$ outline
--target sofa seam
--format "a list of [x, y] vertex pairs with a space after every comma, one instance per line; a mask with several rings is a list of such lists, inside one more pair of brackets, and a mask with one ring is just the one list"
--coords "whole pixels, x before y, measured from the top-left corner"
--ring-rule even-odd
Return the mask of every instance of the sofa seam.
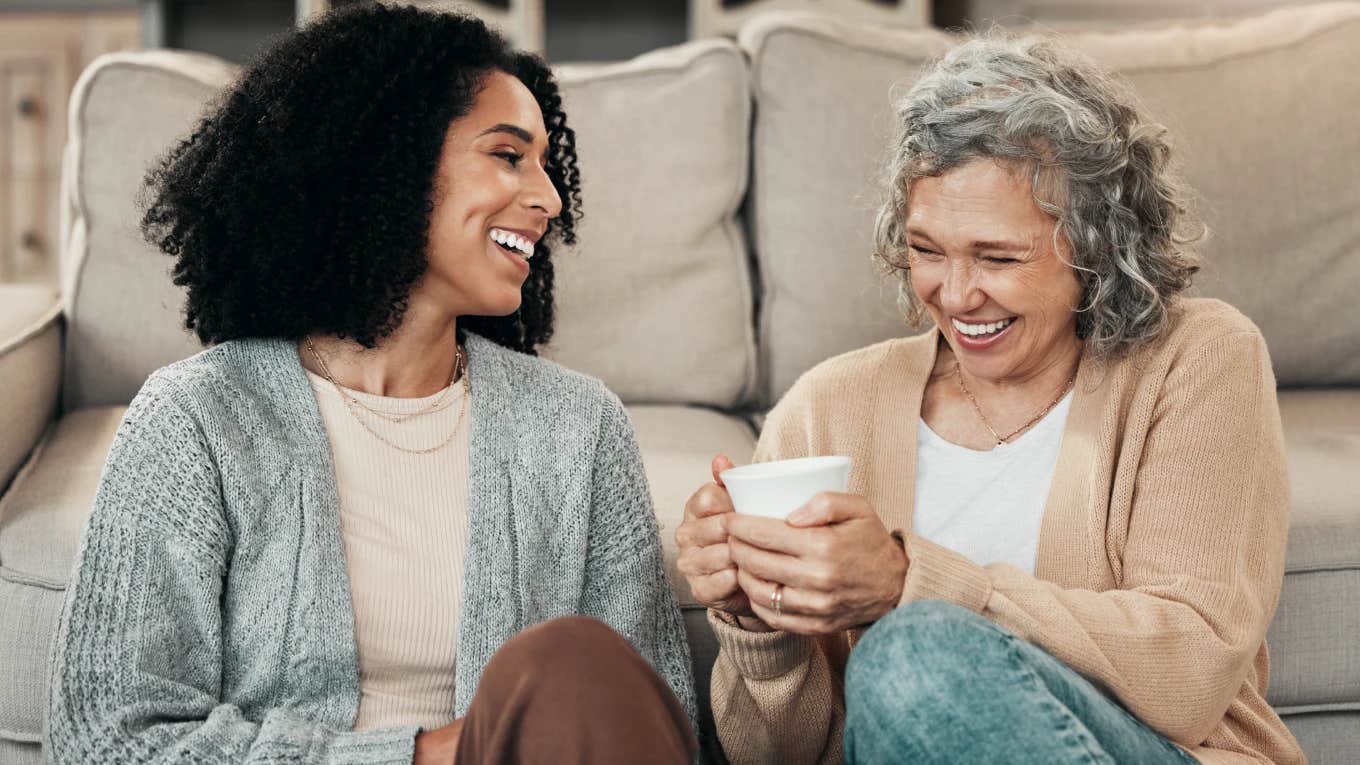
[[1273, 709], [1282, 716], [1293, 715], [1319, 714], [1360, 712], [1360, 701], [1350, 702], [1331, 702], [1319, 704], [1283, 705], [1272, 705]]
[[32, 733], [25, 733], [17, 730], [6, 728], [0, 728], [0, 740], [5, 740], [28, 744], [41, 744], [42, 738], [41, 732], [36, 734]]
[[[1354, 16], [1337, 23], [1320, 27], [1305, 34], [1296, 40], [1264, 46], [1250, 50], [1213, 57], [1204, 61], [1174, 66], [1159, 64], [1124, 66], [1104, 65], [1121, 73], [1134, 72], [1202, 70], [1224, 63], [1263, 54], [1292, 49], [1312, 41], [1320, 36], [1341, 30], [1360, 21], [1360, 16]], [[919, 59], [921, 65], [939, 57], [944, 52], [908, 58], [890, 49], [863, 42], [849, 42], [825, 30], [809, 28], [805, 26], [784, 26], [771, 29], [759, 38], [761, 54], [768, 48], [768, 41], [780, 35], [792, 35], [832, 42], [853, 51], [882, 54], [904, 61]], [[1131, 32], [1114, 32], [1094, 30], [1071, 30], [1064, 35], [1065, 39], [1076, 38], [1117, 37], [1121, 35], [1145, 33], [1149, 30], [1138, 30]], [[904, 28], [893, 32], [904, 33], [927, 33], [934, 31], [944, 36], [950, 49], [967, 39], [956, 34], [927, 28]], [[1263, 18], [1265, 14], [1258, 14], [1244, 19], [1226, 19], [1227, 23], [1215, 28], [1223, 29]], [[1183, 25], [1160, 28], [1163, 29], [1194, 29]], [[755, 71], [754, 59], [751, 71]], [[1086, 48], [1078, 46], [1084, 53]]]
[[0, 344], [0, 359], [17, 350], [34, 338], [41, 335], [54, 326], [59, 326], [62, 313], [62, 304], [59, 298], [49, 305], [35, 321], [24, 328], [15, 336]]
[[[656, 74], [669, 74], [685, 70], [697, 62], [710, 56], [736, 54], [736, 59], [743, 70], [747, 70], [746, 62], [739, 47], [728, 41], [715, 39], [702, 46], [682, 62], [671, 65], [632, 69], [637, 59], [603, 65], [603, 68], [612, 68], [616, 71], [589, 73], [590, 64], [564, 65], [575, 68], [565, 72], [571, 77], [562, 77], [560, 72], [556, 73], [559, 85], [568, 87], [589, 86], [598, 82], [647, 77]], [[571, 79], [578, 76], [582, 78], [578, 81]]]
[[1329, 563], [1312, 565], [1295, 568], [1287, 568], [1285, 572], [1285, 576], [1299, 574], [1337, 572], [1360, 571], [1360, 559], [1346, 561], [1341, 563]]
[[68, 583], [58, 581], [45, 577], [29, 574], [8, 566], [0, 565], [0, 581], [23, 586], [30, 586], [61, 593], [67, 589]]

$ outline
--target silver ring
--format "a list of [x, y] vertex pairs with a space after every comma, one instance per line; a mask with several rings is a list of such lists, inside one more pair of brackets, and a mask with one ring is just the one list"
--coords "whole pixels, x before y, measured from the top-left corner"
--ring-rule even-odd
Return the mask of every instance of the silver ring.
[[784, 585], [777, 583], [770, 598], [771, 608], [776, 615], [782, 615], [782, 604]]

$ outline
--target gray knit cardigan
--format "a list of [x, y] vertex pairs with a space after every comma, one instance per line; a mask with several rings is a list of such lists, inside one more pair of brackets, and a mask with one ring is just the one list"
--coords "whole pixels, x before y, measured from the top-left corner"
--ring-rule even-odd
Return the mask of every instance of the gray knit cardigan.
[[[54, 650], [49, 715], [44, 747], [49, 763], [410, 763], [417, 727], [354, 732], [359, 686], [353, 618], [331, 451], [315, 400], [293, 344], [275, 339], [227, 342], [154, 373], [131, 404], [111, 449], [80, 548]], [[572, 613], [597, 616], [625, 636], [662, 675], [695, 720], [692, 669], [680, 613], [664, 574], [658, 530], [635, 436], [621, 402], [597, 381], [471, 335], [467, 342], [472, 395], [468, 542], [456, 664], [455, 715], [464, 716], [485, 665], [507, 638], [535, 623]]]

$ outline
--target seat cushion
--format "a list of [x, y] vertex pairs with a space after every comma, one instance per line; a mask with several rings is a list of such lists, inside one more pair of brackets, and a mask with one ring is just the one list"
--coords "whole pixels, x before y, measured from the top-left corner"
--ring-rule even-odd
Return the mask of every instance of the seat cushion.
[[754, 435], [749, 425], [741, 419], [710, 410], [692, 407], [634, 405], [628, 408], [639, 442], [658, 518], [667, 571], [682, 607], [696, 606], [686, 582], [676, 569], [677, 549], [673, 534], [683, 519], [685, 501], [701, 486], [711, 480], [711, 461], [717, 454], [727, 454], [737, 465], [749, 461], [755, 445]]
[[76, 411], [62, 418], [39, 446], [0, 500], [0, 608], [7, 614], [22, 614], [22, 618], [0, 618], [0, 696], [0, 738], [16, 742], [39, 742], [46, 703], [48, 653], [64, 599], [64, 593], [81, 532], [89, 512], [107, 454], [125, 407], [110, 407]]
[[[1106, 33], [1070, 33], [1062, 38], [1125, 76], [1154, 119], [1168, 125], [1175, 159], [1198, 196], [1197, 210], [1214, 233], [1202, 246], [1207, 266], [1197, 279], [1201, 293], [1232, 303], [1261, 326], [1282, 385], [1348, 385], [1360, 383], [1360, 333], [1355, 332], [1351, 302], [1360, 288], [1360, 131], [1353, 130], [1354, 105], [1360, 98], [1360, 3], [1296, 7], [1241, 21]], [[934, 30], [889, 31], [816, 18], [773, 15], [744, 27], [739, 41], [751, 56], [755, 112], [751, 214], [761, 274], [760, 348], [768, 364], [766, 403], [776, 401], [801, 373], [822, 359], [903, 333], [895, 287], [871, 269], [873, 221], [893, 129], [892, 94], [912, 85], [928, 61], [946, 51], [956, 38]]]
[[[556, 335], [546, 354], [566, 366], [598, 377], [626, 401], [736, 406], [755, 389], [756, 369], [751, 289], [745, 242], [737, 216], [747, 186], [750, 110], [748, 75], [744, 55], [728, 40], [707, 40], [657, 51], [621, 64], [560, 68], [561, 95], [577, 140], [584, 210], [575, 247], [555, 252]], [[233, 65], [205, 55], [148, 50], [102, 56], [84, 73], [74, 92], [65, 188], [70, 224], [65, 280], [69, 329], [64, 404], [68, 409], [128, 403], [151, 371], [201, 349], [182, 326], [183, 293], [168, 278], [170, 261], [138, 236], [138, 189], [151, 162], [188, 131], [206, 105], [237, 73]]]
[[716, 735], [712, 718], [709, 691], [711, 671], [718, 652], [718, 643], [707, 620], [706, 608], [696, 603], [685, 579], [676, 568], [677, 550], [673, 533], [683, 518], [685, 502], [696, 489], [711, 479], [711, 459], [718, 454], [725, 454], [738, 464], [746, 463], [754, 449], [755, 441], [752, 429], [742, 420], [706, 409], [668, 406], [631, 406], [629, 410], [641, 448], [659, 523], [668, 576], [680, 602], [691, 651], [700, 719], [698, 732], [704, 762], [719, 763], [726, 761]]
[[1360, 390], [1285, 390], [1279, 397], [1290, 469], [1292, 512], [1287, 569], [1281, 598], [1269, 636], [1272, 665], [1268, 699], [1282, 711], [1360, 711], [1360, 603], [1360, 497], [1347, 479], [1360, 463]]
[[0, 473], [0, 494], [9, 482], [50, 423], [56, 411], [61, 384], [61, 327], [59, 302], [54, 290], [43, 286], [0, 284], [0, 379], [0, 386], [9, 394], [0, 412]]

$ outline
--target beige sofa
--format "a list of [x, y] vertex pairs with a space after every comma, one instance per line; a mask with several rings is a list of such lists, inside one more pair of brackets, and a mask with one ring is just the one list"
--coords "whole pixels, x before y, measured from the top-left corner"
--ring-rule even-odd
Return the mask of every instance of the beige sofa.
[[[560, 256], [560, 324], [551, 356], [601, 378], [628, 402], [643, 448], [674, 581], [690, 630], [703, 707], [715, 644], [674, 563], [673, 533], [687, 495], [703, 480], [715, 451], [748, 458], [756, 437], [751, 423], [807, 368], [830, 355], [904, 332], [891, 288], [874, 274], [868, 258], [878, 170], [889, 133], [889, 92], [952, 42], [936, 31], [887, 32], [803, 17], [775, 16], [748, 25], [737, 43], [705, 40], [603, 68], [560, 68], [572, 124], [578, 130], [586, 209], [578, 248]], [[1199, 291], [1233, 302], [1265, 332], [1276, 367], [1293, 481], [1293, 523], [1283, 595], [1272, 630], [1271, 697], [1316, 763], [1360, 762], [1360, 502], [1350, 480], [1360, 460], [1360, 326], [1351, 310], [1360, 279], [1360, 4], [1341, 4], [1286, 11], [1231, 24], [1070, 36], [1070, 41], [1126, 74], [1151, 111], [1171, 126], [1186, 175], [1202, 195], [1200, 211], [1213, 229]], [[153, 52], [103, 57], [85, 73], [74, 95], [65, 180], [65, 234], [61, 299], [35, 288], [0, 287], [0, 488], [14, 478], [0, 500], [0, 763], [36, 763], [44, 705], [47, 654], [82, 523], [122, 410], [151, 370], [199, 350], [178, 319], [181, 297], [167, 276], [169, 262], [137, 237], [135, 195], [146, 164], [180, 134], [234, 73], [223, 61], [183, 53]]]

